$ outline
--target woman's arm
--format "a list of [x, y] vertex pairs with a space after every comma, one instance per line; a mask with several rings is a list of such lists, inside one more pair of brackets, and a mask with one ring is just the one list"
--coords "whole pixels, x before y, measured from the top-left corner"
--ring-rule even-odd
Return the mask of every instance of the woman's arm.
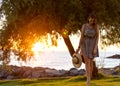
[[85, 25], [82, 25], [81, 31], [81, 35], [78, 48], [77, 47], [76, 53], [78, 53], [81, 48], [82, 43], [84, 35], [84, 29]]
[[94, 51], [94, 55], [97, 51], [98, 46], [99, 34], [99, 26], [97, 24], [96, 31], [96, 39]]

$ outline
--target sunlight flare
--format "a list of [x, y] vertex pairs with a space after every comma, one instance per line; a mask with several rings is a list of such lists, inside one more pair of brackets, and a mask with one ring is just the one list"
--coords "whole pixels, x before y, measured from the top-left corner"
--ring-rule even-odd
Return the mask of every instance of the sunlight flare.
[[38, 42], [34, 44], [32, 50], [32, 51], [37, 52], [44, 50], [43, 49], [43, 47], [41, 43], [39, 42]]

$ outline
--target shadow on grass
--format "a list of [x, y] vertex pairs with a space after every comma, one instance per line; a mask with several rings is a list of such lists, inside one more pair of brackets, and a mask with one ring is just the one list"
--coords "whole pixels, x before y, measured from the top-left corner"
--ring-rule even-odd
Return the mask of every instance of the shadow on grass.
[[[53, 78], [46, 78], [32, 79], [20, 79], [16, 80], [18, 79], [14, 80], [1, 80], [0, 82], [0, 86], [3, 85], [7, 86], [7, 84], [13, 84], [12, 85], [13, 86], [16, 85], [14, 86], [19, 85], [27, 85], [37, 83], [43, 83], [47, 82], [45, 83], [53, 82], [60, 81], [68, 79], [69, 78], [66, 78], [62, 77], [64, 78], [58, 77], [53, 77], [55, 78], [51, 77]], [[10, 86], [11, 86], [11, 85], [8, 85]]]
[[2, 81], [1, 79], [0, 84], [4, 84], [13, 82], [14, 83], [16, 81]]
[[109, 82], [120, 82], [120, 77], [113, 77], [112, 80], [107, 81]]
[[66, 80], [66, 82], [77, 82], [82, 81], [86, 81], [86, 77], [84, 76], [80, 77], [82, 76], [75, 76], [77, 77], [73, 77], [71, 78]]
[[[27, 79], [13, 80], [4, 81], [0, 81], [0, 84], [4, 84], [3, 85], [5, 84], [5, 86], [8, 86], [7, 84], [12, 84], [10, 85], [9, 86], [14, 86], [19, 85], [23, 86], [21, 85], [28, 85], [38, 83], [45, 85], [43, 84], [47, 83], [51, 86], [53, 86], [55, 85], [52, 83], [56, 82], [65, 83], [69, 82], [67, 83], [71, 82], [75, 83], [73, 82], [86, 82], [86, 76], [77, 76], [75, 77], [58, 77], [52, 78], [54, 77], [50, 78], [46, 78], [32, 79]], [[119, 82], [120, 81], [120, 77], [118, 78], [114, 77], [110, 78], [112, 77], [107, 77], [101, 74], [100, 73], [97, 77], [91, 78], [94, 80], [108, 79], [107, 80], [108, 82], [112, 82], [110, 81], [115, 82]], [[96, 83], [92, 83], [91, 82], [92, 86], [101, 86], [96, 84]]]
[[26, 80], [28, 79], [20, 81], [21, 86], [22, 85], [26, 85], [36, 83], [43, 83], [48, 82], [46, 83], [59, 81], [61, 80], [65, 80], [67, 78], [38, 78], [40, 79], [36, 79]]
[[18, 84], [21, 85], [26, 85], [36, 83], [41, 83], [37, 81], [22, 81]]
[[0, 85], [5, 84], [3, 85], [12, 84], [13, 86], [16, 85], [25, 85], [35, 83], [40, 83], [38, 81], [34, 81], [30, 80], [32, 81], [28, 80], [29, 81], [25, 80], [18, 80], [20, 81], [16, 80], [12, 80], [8, 81], [2, 81], [1, 80]]
[[92, 86], [102, 86], [100, 85], [96, 85], [95, 83], [91, 83]]
[[99, 80], [104, 78], [104, 79], [108, 77], [106, 77], [102, 74], [100, 73], [99, 72], [98, 76], [94, 77], [92, 77], [92, 80]]
[[[66, 81], [75, 82], [82, 81], [86, 81], [86, 76], [78, 76], [71, 78]], [[103, 79], [107, 79], [107, 77], [106, 77], [102, 74], [98, 74], [98, 76], [96, 77], [92, 77], [92, 80], [98, 80]]]

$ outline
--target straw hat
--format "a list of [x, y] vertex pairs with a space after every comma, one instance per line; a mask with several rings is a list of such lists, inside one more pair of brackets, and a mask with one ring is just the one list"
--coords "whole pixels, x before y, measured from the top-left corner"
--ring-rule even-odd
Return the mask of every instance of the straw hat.
[[78, 54], [74, 53], [72, 58], [72, 62], [75, 68], [79, 68], [81, 66], [82, 62], [82, 58], [80, 54]]

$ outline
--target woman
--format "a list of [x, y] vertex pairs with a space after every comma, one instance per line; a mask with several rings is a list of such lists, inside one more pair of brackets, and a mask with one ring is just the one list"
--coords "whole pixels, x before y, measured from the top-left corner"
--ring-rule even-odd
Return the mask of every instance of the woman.
[[95, 15], [93, 14], [91, 14], [88, 18], [88, 23], [84, 24], [83, 25], [81, 29], [81, 36], [78, 48], [76, 51], [77, 54], [80, 50], [80, 54], [83, 56], [85, 63], [86, 70], [87, 80], [87, 86], [90, 86], [90, 81], [92, 76], [93, 66], [93, 61], [94, 57], [98, 57], [98, 41], [99, 35], [99, 31], [98, 27], [99, 28], [97, 24], [97, 20]]

